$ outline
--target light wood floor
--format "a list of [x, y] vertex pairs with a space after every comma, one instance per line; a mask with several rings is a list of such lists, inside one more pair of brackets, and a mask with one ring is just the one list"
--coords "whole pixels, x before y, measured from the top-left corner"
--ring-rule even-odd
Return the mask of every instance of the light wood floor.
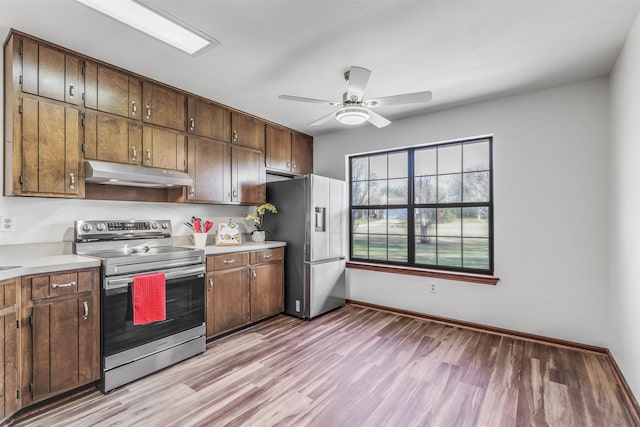
[[19, 424], [43, 426], [328, 426], [629, 426], [633, 424], [624, 406], [611, 368], [605, 356], [485, 333], [350, 305], [309, 322], [281, 316], [242, 332], [210, 343], [206, 353], [123, 387], [106, 396], [97, 392]]

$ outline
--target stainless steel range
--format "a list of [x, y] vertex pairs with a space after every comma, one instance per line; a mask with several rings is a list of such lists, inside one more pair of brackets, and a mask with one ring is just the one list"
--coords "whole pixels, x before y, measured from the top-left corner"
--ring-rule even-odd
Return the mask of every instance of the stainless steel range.
[[[98, 220], [94, 221], [75, 221], [74, 253], [100, 259], [102, 272], [101, 297], [101, 365], [102, 369], [101, 390], [106, 393], [120, 386], [205, 351], [205, 255], [202, 249], [171, 246], [171, 223], [167, 220]], [[166, 320], [134, 326], [133, 315], [132, 285], [135, 276], [158, 272], [165, 272], [166, 286]]]

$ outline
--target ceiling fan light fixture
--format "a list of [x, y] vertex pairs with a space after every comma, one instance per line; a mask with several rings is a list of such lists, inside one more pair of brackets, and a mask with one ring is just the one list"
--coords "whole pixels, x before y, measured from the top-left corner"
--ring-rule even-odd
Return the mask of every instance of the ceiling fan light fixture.
[[336, 113], [336, 119], [341, 123], [347, 125], [359, 125], [364, 123], [369, 120], [369, 113], [365, 108], [355, 107], [345, 108], [341, 110]]

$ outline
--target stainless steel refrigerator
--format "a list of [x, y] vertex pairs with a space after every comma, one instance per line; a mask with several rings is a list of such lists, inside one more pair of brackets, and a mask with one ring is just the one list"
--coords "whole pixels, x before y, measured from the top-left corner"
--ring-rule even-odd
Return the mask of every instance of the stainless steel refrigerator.
[[267, 201], [275, 205], [279, 213], [265, 215], [263, 223], [265, 229], [269, 231], [268, 239], [288, 242], [285, 251], [285, 313], [304, 319], [310, 319], [345, 304], [345, 260], [344, 247], [345, 215], [345, 182], [316, 175], [305, 176], [288, 180], [267, 183], [266, 188]]

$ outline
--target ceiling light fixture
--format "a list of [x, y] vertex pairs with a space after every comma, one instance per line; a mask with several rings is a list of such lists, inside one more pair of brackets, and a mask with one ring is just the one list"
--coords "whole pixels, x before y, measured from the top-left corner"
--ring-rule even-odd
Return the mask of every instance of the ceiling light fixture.
[[368, 112], [365, 108], [357, 107], [349, 107], [341, 110], [336, 113], [336, 119], [341, 123], [347, 125], [357, 125], [365, 123], [370, 117]]
[[154, 10], [136, 1], [130, 0], [76, 0], [79, 2], [130, 26], [189, 54], [193, 55], [211, 45], [218, 44], [218, 41], [188, 26], [167, 14]]

